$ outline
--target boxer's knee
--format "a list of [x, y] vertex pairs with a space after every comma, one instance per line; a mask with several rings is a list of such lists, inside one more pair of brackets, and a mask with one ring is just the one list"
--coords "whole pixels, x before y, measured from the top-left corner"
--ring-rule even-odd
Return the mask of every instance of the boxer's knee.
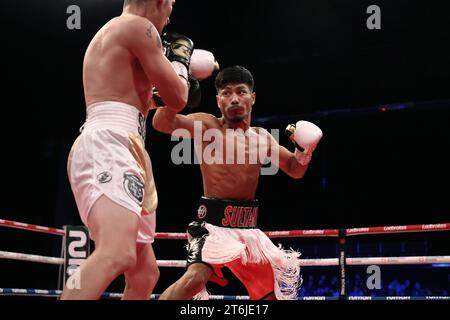
[[127, 251], [114, 250], [107, 252], [101, 252], [97, 253], [101, 256], [101, 260], [107, 265], [108, 270], [114, 271], [114, 273], [119, 274], [123, 273], [132, 268], [136, 265], [136, 255], [135, 251]]
[[131, 275], [126, 274], [125, 278], [126, 284], [126, 292], [132, 292], [135, 298], [145, 299], [149, 299], [152, 292], [156, 284], [159, 279], [160, 273], [158, 268], [149, 270], [145, 270], [139, 273]]

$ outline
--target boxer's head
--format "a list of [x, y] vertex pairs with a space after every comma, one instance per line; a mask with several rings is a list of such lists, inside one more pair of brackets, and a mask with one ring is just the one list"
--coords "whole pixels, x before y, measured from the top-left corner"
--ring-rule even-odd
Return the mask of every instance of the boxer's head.
[[241, 83], [246, 84], [249, 88], [252, 93], [254, 85], [254, 80], [251, 72], [247, 69], [241, 66], [236, 65], [236, 66], [225, 68], [220, 71], [217, 75], [215, 79], [215, 85], [217, 92], [228, 84], [231, 83]]
[[249, 116], [256, 97], [255, 92], [253, 92], [254, 82], [251, 72], [242, 66], [233, 66], [221, 70], [217, 75], [215, 81], [215, 85], [217, 92], [217, 102], [222, 114], [227, 121], [234, 123], [240, 122], [244, 120]]
[[151, 21], [159, 32], [161, 34], [163, 29], [169, 22], [169, 18], [172, 12], [175, 0], [124, 0], [124, 11], [136, 14], [145, 17]]
[[127, 6], [144, 6], [155, 0], [124, 0], [124, 7]]

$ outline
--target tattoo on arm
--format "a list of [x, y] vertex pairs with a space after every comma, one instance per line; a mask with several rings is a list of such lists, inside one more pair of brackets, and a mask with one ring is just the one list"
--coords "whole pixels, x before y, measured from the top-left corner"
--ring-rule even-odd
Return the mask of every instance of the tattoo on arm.
[[152, 33], [151, 27], [148, 27], [146, 31], [146, 35], [151, 39], [153, 38]]
[[[152, 28], [150, 27], [148, 27], [146, 31], [146, 35], [151, 39], [153, 39]], [[157, 47], [161, 49], [162, 47], [162, 42], [160, 37], [157, 33], [156, 39], [157, 45]]]

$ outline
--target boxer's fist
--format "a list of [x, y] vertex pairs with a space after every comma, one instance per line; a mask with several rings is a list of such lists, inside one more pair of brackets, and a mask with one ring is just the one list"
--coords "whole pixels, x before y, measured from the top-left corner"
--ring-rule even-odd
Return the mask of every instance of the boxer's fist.
[[323, 134], [320, 128], [311, 122], [300, 120], [295, 125], [293, 124], [288, 125], [286, 129], [286, 133], [295, 145], [296, 146], [295, 155], [297, 160], [303, 165], [307, 165], [311, 161], [312, 154], [320, 140]]
[[201, 49], [194, 49], [191, 58], [189, 72], [192, 76], [199, 80], [202, 80], [212, 76], [215, 71], [219, 70], [219, 65], [215, 59], [214, 55], [209, 51]]

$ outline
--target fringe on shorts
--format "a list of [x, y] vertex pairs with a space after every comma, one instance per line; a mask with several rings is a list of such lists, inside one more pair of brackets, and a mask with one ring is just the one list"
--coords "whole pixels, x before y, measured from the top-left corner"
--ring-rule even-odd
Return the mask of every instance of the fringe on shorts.
[[[274, 287], [274, 291], [275, 295], [278, 300], [296, 300], [298, 291], [301, 287], [302, 281], [299, 261], [301, 253], [292, 249], [287, 250], [282, 248], [281, 243], [277, 246], [259, 229], [250, 229], [224, 228], [205, 223], [205, 226], [209, 233], [202, 249], [202, 260], [207, 263], [214, 265], [223, 265], [239, 258], [244, 266], [249, 263], [261, 264], [262, 263], [270, 263], [273, 269], [275, 282]], [[193, 299], [207, 299], [209, 295], [205, 288], [197, 294]]]

